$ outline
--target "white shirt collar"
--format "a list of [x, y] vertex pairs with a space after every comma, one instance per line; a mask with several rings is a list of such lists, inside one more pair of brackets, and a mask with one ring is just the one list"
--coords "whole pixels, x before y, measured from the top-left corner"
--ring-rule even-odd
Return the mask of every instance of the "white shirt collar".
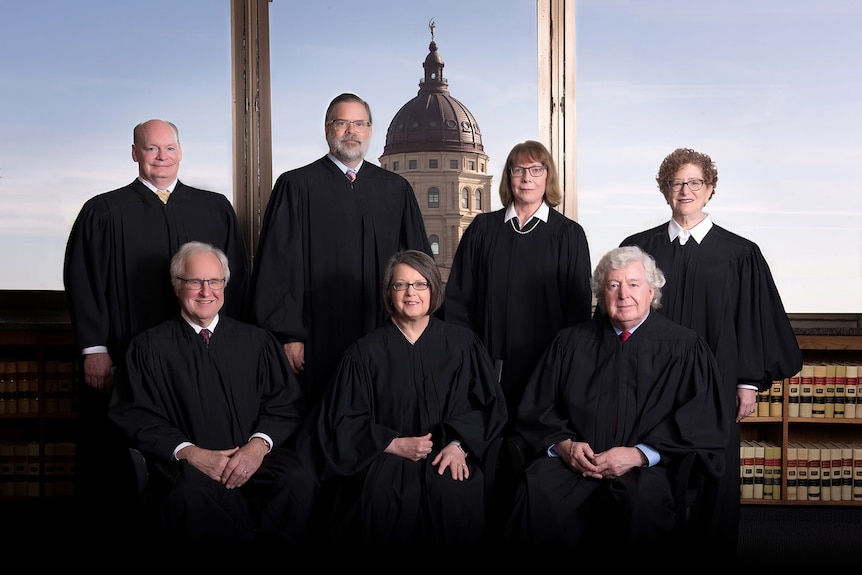
[[[142, 182], [147, 188], [154, 192], [156, 192], [159, 188], [156, 187], [151, 183], [145, 180], [138, 176], [138, 180]], [[178, 181], [176, 178], [169, 186], [165, 188], [165, 190], [172, 193]]]
[[337, 165], [342, 172], [346, 175], [348, 169], [352, 169], [354, 172], [358, 172], [362, 166], [365, 160], [360, 161], [360, 163], [354, 168], [350, 168], [331, 154], [327, 154], [327, 156], [331, 161]]
[[[180, 311], [183, 318], [188, 324], [188, 325], [194, 329], [198, 335], [204, 327], [203, 327], [193, 322], [185, 312], [186, 311]], [[219, 315], [217, 314], [212, 321], [209, 326], [205, 326], [209, 329], [212, 334], [219, 321]]]
[[684, 245], [689, 236], [693, 238], [700, 244], [713, 225], [710, 215], [705, 212], [704, 219], [695, 226], [689, 230], [685, 230], [673, 219], [670, 220], [668, 227], [668, 235], [670, 243], [680, 235], [680, 244]]
[[[525, 225], [535, 217], [546, 223], [548, 222], [549, 213], [550, 209], [546, 202], [543, 200], [540, 206], [532, 216], [525, 222], [519, 222], [521, 228], [523, 229]], [[514, 206], [514, 202], [511, 202], [506, 211], [504, 217], [504, 224], [514, 217], [517, 217]]]

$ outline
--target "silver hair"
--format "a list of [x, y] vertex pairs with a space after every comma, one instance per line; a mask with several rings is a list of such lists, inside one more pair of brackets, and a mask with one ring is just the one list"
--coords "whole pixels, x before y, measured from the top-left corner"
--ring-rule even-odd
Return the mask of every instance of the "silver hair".
[[663, 273], [657, 266], [653, 257], [636, 246], [626, 246], [613, 249], [605, 254], [596, 266], [591, 279], [591, 287], [597, 301], [601, 305], [601, 299], [600, 294], [604, 287], [606, 276], [610, 270], [623, 269], [636, 262], [640, 262], [644, 266], [647, 283], [654, 291], [651, 303], [651, 309], [658, 309], [662, 306], [660, 302], [662, 295], [661, 288], [665, 285], [666, 279]]

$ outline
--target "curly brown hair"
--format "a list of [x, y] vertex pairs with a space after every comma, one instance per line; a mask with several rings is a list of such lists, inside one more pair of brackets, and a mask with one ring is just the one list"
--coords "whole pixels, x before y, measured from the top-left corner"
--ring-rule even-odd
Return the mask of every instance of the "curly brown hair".
[[702, 169], [705, 185], [712, 185], [712, 191], [710, 199], [714, 196], [718, 181], [718, 172], [714, 162], [708, 155], [688, 148], [679, 148], [664, 158], [660, 166], [656, 179], [657, 185], [666, 199], [670, 192], [670, 183], [677, 172], [684, 166], [690, 164], [698, 166]]

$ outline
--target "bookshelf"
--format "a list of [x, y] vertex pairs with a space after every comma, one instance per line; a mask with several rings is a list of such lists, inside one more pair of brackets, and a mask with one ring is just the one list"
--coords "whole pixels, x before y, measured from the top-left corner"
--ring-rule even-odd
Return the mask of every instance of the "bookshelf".
[[76, 420], [75, 397], [80, 364], [62, 292], [0, 292], [0, 501], [69, 496], [73, 495]]
[[[861, 450], [850, 457], [862, 455], [862, 406], [858, 402], [855, 417], [834, 417], [843, 410], [827, 403], [826, 416], [796, 416], [791, 414], [791, 406], [796, 400], [791, 398], [791, 381], [787, 379], [782, 382], [781, 414], [746, 418], [742, 423], [741, 434], [743, 443], [780, 445], [781, 463], [780, 497], [773, 499], [741, 498], [743, 505], [856, 506], [862, 506], [862, 497], [858, 488], [854, 494], [854, 481], [859, 484], [852, 469], [848, 484], [846, 469], [847, 445]], [[826, 393], [828, 377], [822, 375], [831, 373], [834, 381], [835, 366], [850, 365], [862, 367], [862, 329], [851, 320], [850, 326], [820, 327], [794, 327], [805, 365], [802, 375], [810, 374], [814, 388], [814, 367], [818, 365], [817, 372], [822, 379], [824, 402], [827, 397], [831, 400], [833, 391]], [[819, 465], [795, 467], [797, 480], [814, 468], [816, 474], [828, 474], [820, 478], [819, 492], [813, 485], [796, 485], [796, 497], [788, 493], [789, 488], [787, 470], [788, 461], [792, 459], [798, 463], [802, 458], [797, 449], [802, 448], [812, 464], [810, 449], [834, 449], [845, 446], [842, 458], [840, 484], [833, 483], [834, 451], [827, 457], [818, 451]], [[802, 413], [806, 413], [802, 403], [798, 403]], [[816, 390], [811, 402], [816, 401]], [[804, 487], [805, 495], [800, 491]]]

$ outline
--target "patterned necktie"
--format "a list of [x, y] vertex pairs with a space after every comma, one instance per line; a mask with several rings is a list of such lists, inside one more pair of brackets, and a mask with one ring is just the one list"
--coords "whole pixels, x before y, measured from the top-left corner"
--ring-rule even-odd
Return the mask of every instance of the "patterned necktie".
[[169, 199], [170, 192], [166, 190], [158, 190], [155, 192], [160, 199], [165, 205], [168, 201], [168, 197]]
[[620, 337], [621, 343], [625, 343], [629, 338], [632, 334], [627, 331], [625, 331], [620, 334]]
[[346, 173], [346, 177], [349, 179], [351, 183], [355, 181], [356, 177], [356, 172], [352, 169], [348, 169]]
[[210, 341], [211, 333], [207, 328], [202, 328], [199, 333], [205, 342], [208, 348], [208, 346]]

